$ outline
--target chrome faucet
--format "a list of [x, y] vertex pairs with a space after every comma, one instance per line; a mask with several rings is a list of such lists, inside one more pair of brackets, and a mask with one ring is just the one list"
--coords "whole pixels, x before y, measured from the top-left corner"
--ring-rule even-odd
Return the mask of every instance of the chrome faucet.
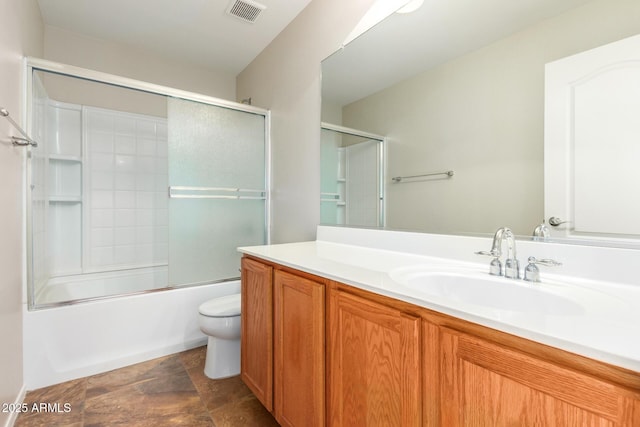
[[550, 238], [550, 233], [549, 229], [545, 223], [544, 219], [543, 222], [537, 226], [534, 230], [532, 235], [534, 241], [546, 241]]
[[[503, 227], [496, 231], [490, 252], [482, 251], [476, 252], [476, 254], [490, 256], [494, 258], [490, 264], [490, 274], [500, 276], [504, 275], [506, 278], [520, 279], [520, 273], [519, 262], [516, 254], [515, 237], [512, 231], [509, 228]], [[502, 265], [500, 258], [502, 255], [502, 244], [505, 240], [507, 244], [507, 251], [504, 263], [504, 273], [502, 270]]]
[[537, 265], [550, 266], [548, 267], [559, 266], [563, 264], [551, 259], [537, 259], [531, 255], [528, 259], [528, 264], [525, 270], [523, 280], [530, 282], [540, 282], [540, 277], [539, 270]]

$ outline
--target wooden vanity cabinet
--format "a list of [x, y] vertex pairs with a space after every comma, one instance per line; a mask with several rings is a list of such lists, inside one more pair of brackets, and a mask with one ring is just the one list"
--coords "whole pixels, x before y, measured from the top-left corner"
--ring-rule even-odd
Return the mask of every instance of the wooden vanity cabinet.
[[275, 401], [275, 417], [281, 426], [298, 426], [321, 427], [325, 425], [325, 285], [286, 271], [274, 270], [274, 344], [275, 364], [274, 369]]
[[272, 279], [273, 267], [243, 256], [241, 263], [241, 378], [267, 410], [273, 413], [273, 284]]
[[280, 266], [244, 257], [242, 263], [242, 379], [283, 426], [322, 426], [341, 427], [364, 426], [492, 426], [640, 426], [640, 374], [590, 359], [387, 297]]
[[242, 257], [242, 327], [241, 350], [241, 378], [282, 426], [299, 426], [320, 427], [325, 425], [325, 287], [321, 279], [312, 280], [313, 276], [302, 273], [296, 274], [282, 267]]
[[442, 425], [447, 426], [571, 426], [640, 426], [640, 403], [639, 396], [611, 383], [581, 372], [460, 332], [446, 328], [441, 328], [440, 335], [441, 361], [441, 378], [440, 389]]
[[[488, 427], [515, 426], [609, 426], [640, 427], [640, 374], [580, 356], [390, 298], [336, 283], [329, 293], [328, 342], [329, 357], [328, 400], [329, 426], [392, 426], [484, 426]], [[388, 382], [389, 394], [377, 393], [372, 387], [377, 378]]]
[[421, 374], [420, 351], [420, 318], [382, 304], [338, 290], [330, 292], [330, 312], [327, 325], [330, 333], [328, 396], [329, 400], [329, 425], [346, 427], [357, 426], [389, 426], [408, 427], [421, 425]]

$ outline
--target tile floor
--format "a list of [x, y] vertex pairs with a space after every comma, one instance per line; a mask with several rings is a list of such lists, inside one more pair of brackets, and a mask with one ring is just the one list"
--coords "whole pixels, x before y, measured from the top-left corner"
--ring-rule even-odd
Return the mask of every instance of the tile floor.
[[176, 426], [201, 427], [260, 427], [279, 426], [241, 380], [239, 376], [220, 380], [210, 380], [203, 374], [206, 346], [108, 372], [28, 392], [24, 402], [32, 409], [34, 404], [50, 403], [49, 410], [25, 412], [19, 415], [14, 427], [95, 427], [102, 426], [153, 427]]

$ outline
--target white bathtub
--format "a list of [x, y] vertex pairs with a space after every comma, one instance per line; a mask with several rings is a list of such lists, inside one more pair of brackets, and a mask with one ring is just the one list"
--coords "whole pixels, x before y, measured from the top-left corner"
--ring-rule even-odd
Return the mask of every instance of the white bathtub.
[[[199, 331], [197, 307], [207, 299], [240, 292], [240, 281], [226, 282], [97, 300], [64, 306], [28, 311], [26, 302], [23, 307], [24, 363], [24, 376], [26, 389], [30, 390], [110, 370], [206, 344], [206, 336]], [[71, 288], [65, 286], [65, 292]]]
[[111, 296], [128, 294], [150, 290], [165, 288], [168, 281], [168, 266], [156, 266], [154, 267], [136, 268], [96, 273], [92, 273], [52, 278], [36, 292], [36, 306], [43, 307], [53, 304]]

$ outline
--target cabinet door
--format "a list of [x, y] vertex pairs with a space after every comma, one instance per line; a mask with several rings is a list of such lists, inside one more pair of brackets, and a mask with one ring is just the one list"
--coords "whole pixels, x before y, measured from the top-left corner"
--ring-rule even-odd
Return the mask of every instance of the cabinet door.
[[329, 417], [330, 425], [350, 427], [365, 426], [420, 426], [421, 419], [420, 319], [397, 310], [341, 291], [331, 292], [329, 324], [330, 337], [329, 394], [330, 398]]
[[575, 371], [561, 367], [465, 334], [443, 328], [441, 336], [442, 365], [441, 386], [442, 408], [442, 426], [636, 426], [640, 425], [640, 403], [630, 393], [616, 386]]
[[272, 267], [243, 257], [241, 273], [242, 288], [241, 355], [241, 378], [261, 402], [272, 413], [273, 411], [273, 307]]
[[325, 414], [325, 384], [324, 380], [325, 368], [325, 312], [324, 285], [283, 271], [276, 271], [274, 276], [275, 308], [274, 318], [275, 324], [274, 332], [275, 336], [275, 416], [281, 426], [324, 426]]

